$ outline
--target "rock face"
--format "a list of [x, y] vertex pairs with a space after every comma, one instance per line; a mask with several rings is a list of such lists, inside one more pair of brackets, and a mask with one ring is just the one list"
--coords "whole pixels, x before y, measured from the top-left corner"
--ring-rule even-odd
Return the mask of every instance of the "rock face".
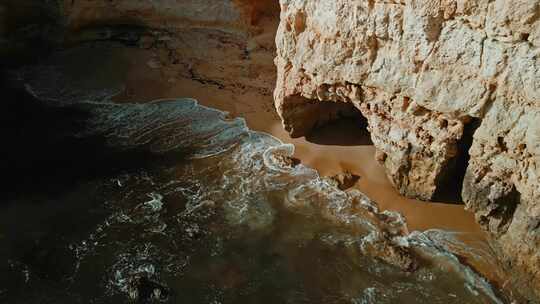
[[[470, 158], [463, 186], [463, 197], [467, 207], [475, 213], [479, 222], [497, 237], [506, 263], [515, 269], [519, 268], [530, 283], [540, 291], [540, 129], [540, 2], [533, 0], [429, 0], [364, 1], [281, 0], [281, 21], [276, 38], [278, 78], [275, 93], [276, 106], [285, 127], [293, 136], [302, 136], [319, 124], [348, 114], [351, 106], [357, 107], [367, 119], [374, 144], [378, 150], [376, 157], [386, 169], [388, 177], [402, 194], [427, 200], [452, 181], [453, 165], [460, 154], [470, 153]], [[469, 151], [461, 146], [465, 127], [474, 120], [481, 120]]]
[[87, 0], [3, 0], [0, 4], [0, 64], [10, 61], [22, 52], [30, 52], [30, 58], [42, 56], [43, 49], [38, 55], [30, 51], [37, 49], [56, 48], [88, 41], [112, 40], [123, 41], [133, 40], [142, 31], [150, 29], [166, 30], [172, 32], [178, 29], [190, 28], [201, 29], [215, 29], [225, 33], [244, 34], [250, 32], [261, 17], [271, 15], [275, 16], [277, 4], [273, 1], [239, 0], [118, 0], [99, 1]]
[[120, 0], [102, 1], [82, 0], [78, 1], [64, 0], [64, 8], [69, 28], [77, 29], [97, 25], [137, 24], [148, 27], [170, 28], [172, 29], [187, 25], [196, 25], [200, 27], [216, 27], [226, 30], [232, 30], [245, 27], [254, 21], [257, 17], [270, 9], [271, 1], [239, 0], [227, 0], [223, 1], [209, 0], [162, 0], [158, 1], [146, 0], [135, 1], [131, 0]]

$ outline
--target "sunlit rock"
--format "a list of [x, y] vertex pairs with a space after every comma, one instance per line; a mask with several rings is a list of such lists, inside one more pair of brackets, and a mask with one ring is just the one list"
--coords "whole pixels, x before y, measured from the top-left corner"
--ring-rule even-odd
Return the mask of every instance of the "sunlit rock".
[[469, 149], [461, 144], [466, 126], [477, 119], [482, 121], [474, 137], [462, 196], [468, 208], [475, 212], [479, 222], [500, 239], [502, 255], [512, 268], [520, 270], [536, 289], [540, 290], [539, 264], [540, 226], [539, 190], [540, 160], [538, 120], [540, 113], [540, 62], [538, 55], [540, 20], [540, 8], [537, 1], [445, 1], [423, 0], [389, 1], [331, 1], [281, 0], [281, 20], [276, 40], [278, 77], [274, 101], [286, 129], [294, 136], [303, 136], [315, 126], [346, 114], [346, 105], [351, 104], [357, 107], [367, 119], [373, 142], [378, 150], [377, 159], [383, 164], [392, 183], [403, 195], [429, 200], [452, 181], [454, 161]]

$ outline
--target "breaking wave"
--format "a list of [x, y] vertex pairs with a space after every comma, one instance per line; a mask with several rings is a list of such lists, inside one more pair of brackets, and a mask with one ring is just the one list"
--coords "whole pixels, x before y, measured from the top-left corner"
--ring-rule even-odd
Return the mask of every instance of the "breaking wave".
[[[113, 303], [134, 301], [142, 303], [450, 303], [505, 303], [509, 300], [463, 261], [464, 254], [481, 260], [484, 253], [473, 252], [448, 232], [437, 230], [409, 232], [404, 218], [398, 213], [379, 210], [378, 205], [358, 190], [342, 191], [312, 169], [293, 160], [294, 146], [283, 143], [271, 135], [249, 130], [242, 118], [229, 119], [226, 113], [200, 105], [193, 99], [160, 100], [141, 104], [113, 104], [107, 102], [112, 91], [100, 92], [91, 89], [87, 92], [54, 91], [37, 85], [46, 80], [36, 79], [25, 86], [33, 95], [56, 106], [73, 107], [89, 114], [83, 131], [72, 135], [77, 138], [100, 137], [109, 146], [128, 153], [133, 150], [144, 150], [152, 155], [145, 166], [134, 164], [131, 171], [97, 178], [53, 198], [60, 204], [73, 205], [92, 198], [87, 210], [71, 215], [80, 221], [94, 221], [89, 229], [69, 233], [70, 237], [58, 237], [55, 244], [68, 258], [55, 260], [62, 273], [53, 279], [27, 260], [15, 255], [9, 258], [9, 271], [18, 287], [8, 286], [0, 290], [0, 297], [19, 302]], [[152, 163], [152, 156], [168, 155], [173, 161]], [[68, 227], [57, 231], [59, 236], [67, 235]]]

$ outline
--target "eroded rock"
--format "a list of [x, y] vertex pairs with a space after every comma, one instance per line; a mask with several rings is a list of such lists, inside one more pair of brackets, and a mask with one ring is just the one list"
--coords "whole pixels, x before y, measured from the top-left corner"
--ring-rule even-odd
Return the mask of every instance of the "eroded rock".
[[540, 62], [538, 58], [540, 42], [540, 4], [535, 0], [494, 1], [414, 0], [392, 1], [349, 1], [281, 0], [281, 21], [276, 38], [278, 78], [275, 93], [276, 106], [285, 127], [293, 136], [303, 136], [318, 124], [340, 117], [350, 105], [358, 108], [367, 119], [373, 142], [378, 151], [375, 158], [385, 166], [389, 178], [399, 191], [406, 196], [428, 200], [447, 183], [446, 177], [453, 174], [453, 164], [460, 154], [467, 153], [460, 143], [466, 126], [473, 121], [481, 120], [480, 128], [475, 133], [463, 189], [463, 197], [467, 207], [475, 213], [478, 221], [498, 238], [502, 255], [514, 269], [519, 268], [533, 290], [540, 290], [540, 209], [539, 204], [540, 164]]

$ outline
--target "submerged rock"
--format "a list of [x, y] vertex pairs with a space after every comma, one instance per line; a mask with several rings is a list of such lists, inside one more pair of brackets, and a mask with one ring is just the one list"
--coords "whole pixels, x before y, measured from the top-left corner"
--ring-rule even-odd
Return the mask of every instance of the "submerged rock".
[[130, 280], [128, 291], [129, 297], [132, 301], [139, 303], [166, 302], [169, 296], [169, 292], [167, 288], [157, 283], [152, 281], [145, 277], [135, 277]]
[[345, 190], [350, 188], [353, 187], [360, 178], [360, 176], [359, 176], [347, 171], [342, 173], [336, 174], [327, 178], [329, 182], [334, 184], [335, 186], [341, 190]]
[[[502, 257], [512, 269], [519, 269], [530, 290], [540, 290], [540, 224], [539, 190], [540, 180], [539, 120], [540, 116], [540, 61], [537, 50], [540, 45], [540, 8], [535, 0], [517, 1], [367, 1], [361, 2], [345, 0], [331, 1], [281, 0], [281, 21], [277, 36], [277, 58], [278, 78], [275, 93], [275, 104], [285, 127], [294, 136], [302, 136], [315, 126], [347, 114], [351, 105], [359, 109], [367, 119], [373, 142], [378, 151], [377, 159], [386, 169], [387, 175], [397, 189], [406, 196], [428, 200], [454, 180], [461, 180], [454, 166], [460, 156], [471, 153], [463, 188], [463, 198], [468, 208], [475, 213], [479, 222], [499, 239]], [[464, 144], [464, 129], [475, 120], [481, 121], [470, 149]]]

